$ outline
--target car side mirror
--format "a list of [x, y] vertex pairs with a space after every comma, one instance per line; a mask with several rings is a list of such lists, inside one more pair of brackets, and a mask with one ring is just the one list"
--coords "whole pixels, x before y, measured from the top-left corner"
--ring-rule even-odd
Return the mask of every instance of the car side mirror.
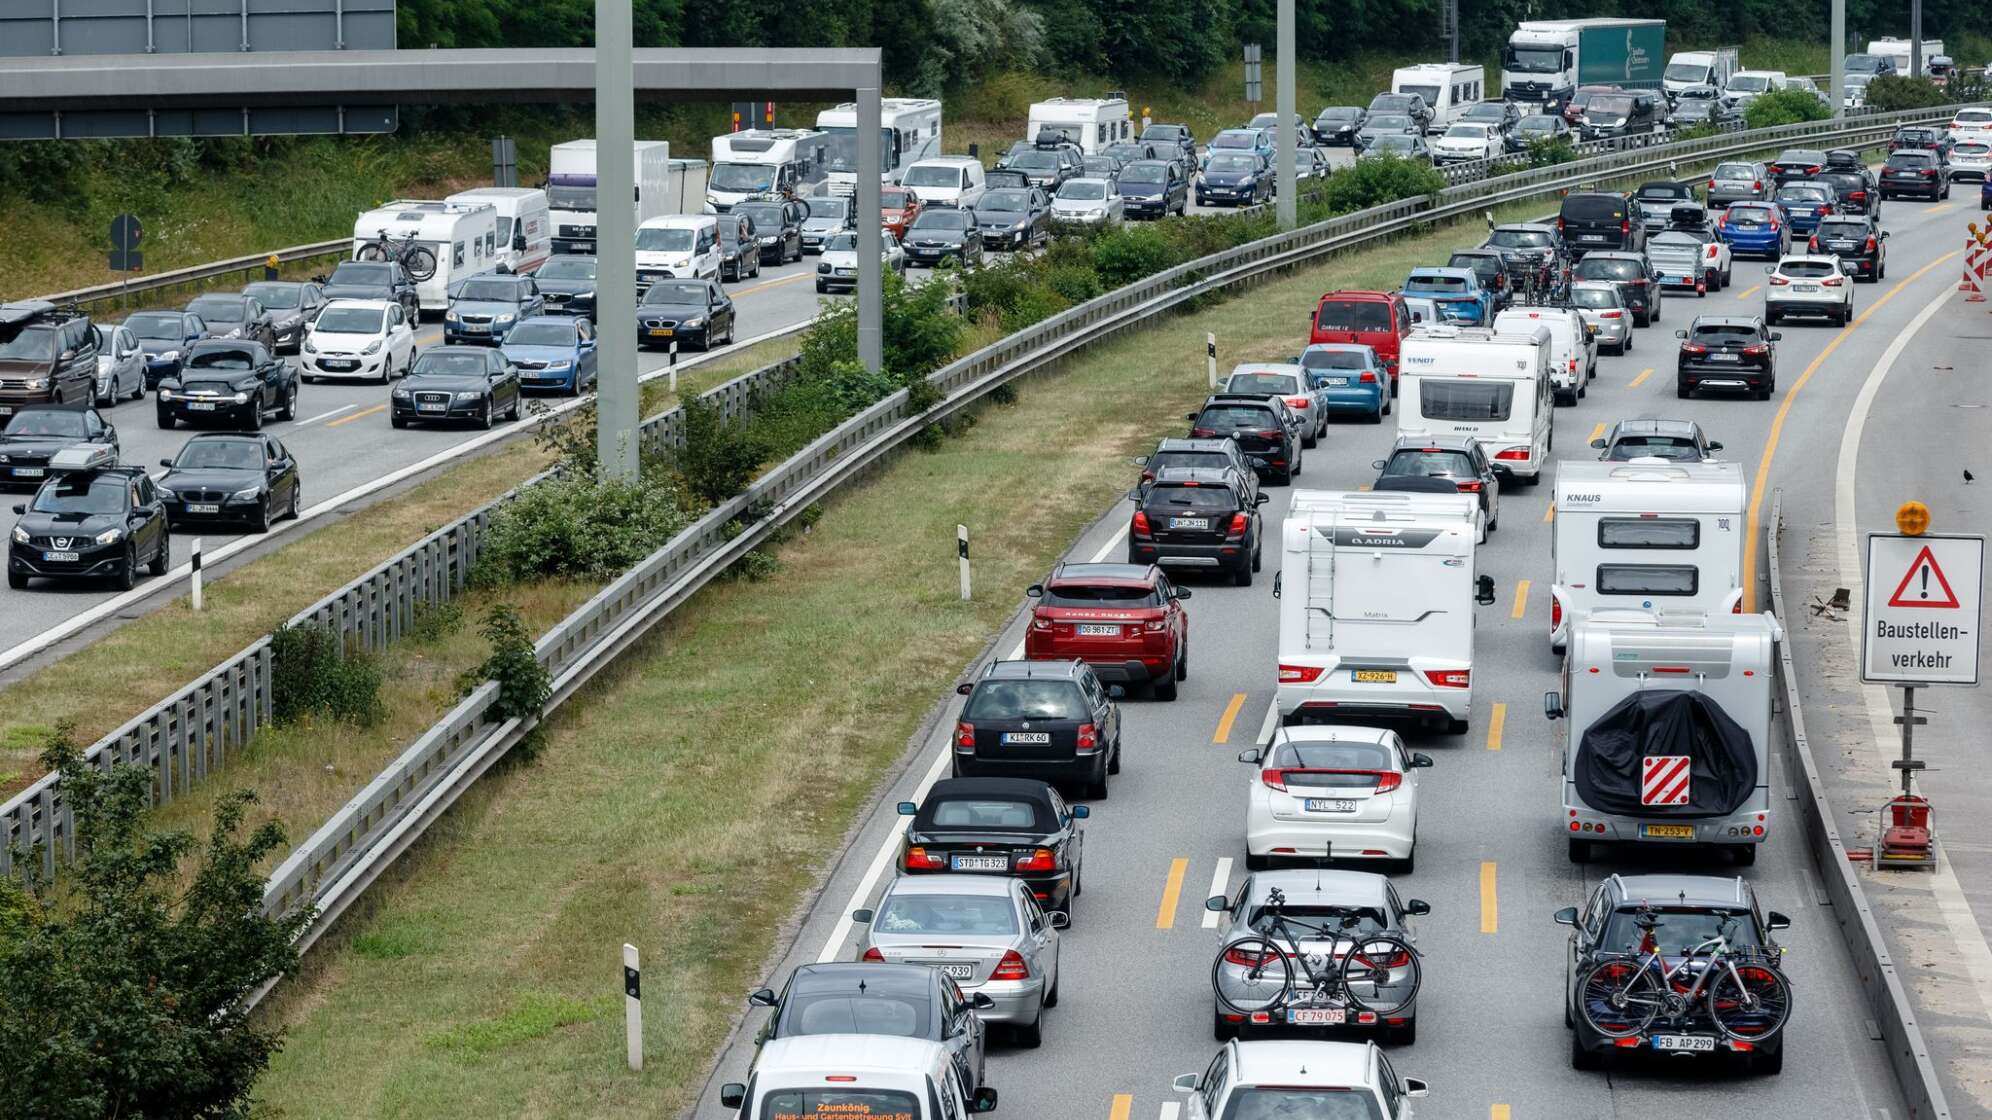
[[159, 460], [159, 464], [163, 467], [171, 468], [173, 464], [172, 460], [169, 458], [163, 458]]
[[1782, 340], [1782, 332], [1773, 331], [1768, 333], [1768, 339], [1774, 342]]
[[1176, 1091], [1187, 1093], [1197, 1091], [1200, 1085], [1200, 1075], [1196, 1073], [1187, 1073], [1177, 1076], [1173, 1081], [1173, 1087]]
[[1107, 695], [1112, 699], [1118, 700], [1126, 697], [1126, 691], [1124, 687], [1118, 684], [1114, 684], [1107, 687]]
[[1411, 916], [1425, 916], [1431, 913], [1430, 904], [1425, 900], [1414, 898], [1406, 901], [1404, 908], [1404, 914]]
[[1185, 419], [1193, 422], [1197, 419], [1197, 413], [1190, 413], [1184, 416]]
[[851, 912], [851, 917], [854, 922], [865, 924], [869, 924], [873, 919], [874, 915], [874, 910], [867, 908], [860, 908]]
[[1880, 234], [1880, 239], [1884, 240], [1888, 239], [1891, 235], [1889, 231], [1884, 230]]
[[970, 695], [973, 689], [973, 682], [963, 682], [956, 687], [957, 694], [965, 696]]
[[1771, 911], [1766, 915], [1766, 926], [1767, 930], [1775, 931], [1789, 928], [1791, 924], [1790, 918], [1781, 912]]
[[17, 515], [25, 515], [27, 508], [25, 504], [16, 504], [12, 507], [14, 513]]
[[60, 360], [65, 361], [73, 360], [77, 355], [77, 351], [73, 349], [67, 349], [61, 352]]
[[981, 992], [976, 992], [971, 996], [970, 1001], [972, 1007], [979, 1010], [986, 1010], [994, 1007], [994, 1002], [988, 994]]
[[1688, 336], [1688, 331], [1685, 329], [1678, 329], [1673, 333], [1677, 339], [1685, 340]]
[[1771, 274], [1775, 274], [1777, 266], [1775, 265], [1767, 265], [1764, 269], [1765, 274], [1769, 275]]
[[1240, 763], [1257, 764], [1262, 760], [1262, 753], [1257, 747], [1238, 752], [1237, 758]]
[[1071, 814], [1074, 819], [1090, 819], [1090, 808], [1085, 805], [1074, 805], [1070, 807]]
[[1034, 598], [1041, 598], [1044, 594], [1044, 590], [1043, 586], [1034, 584], [1029, 587], [1026, 592], [1027, 596]]
[[777, 1002], [776, 994], [770, 988], [762, 988], [751, 993], [749, 997], [750, 1006], [775, 1007]]
[[1053, 911], [1047, 913], [1047, 920], [1052, 929], [1063, 930], [1071, 928], [1069, 914], [1064, 911]]
[[1401, 1082], [1403, 1093], [1408, 1098], [1423, 1098], [1429, 1094], [1429, 1084], [1420, 1078], [1404, 1077]]
[[1545, 692], [1543, 703], [1545, 717], [1550, 720], [1562, 719], [1565, 714], [1562, 698], [1560, 692], [1553, 690]]
[[1481, 605], [1488, 605], [1495, 602], [1495, 587], [1493, 579], [1490, 575], [1481, 575], [1476, 580], [1475, 602]]
[[995, 1088], [987, 1086], [981, 1086], [976, 1089], [968, 1104], [969, 1111], [973, 1113], [983, 1113], [996, 1111], [998, 1102], [998, 1094]]
[[1204, 905], [1207, 911], [1216, 912], [1227, 912], [1231, 909], [1229, 899], [1223, 895], [1214, 895], [1207, 898]]
[[917, 804], [912, 801], [902, 801], [897, 803], [896, 810], [899, 815], [906, 816], [914, 816], [917, 812]]
[[1590, 440], [1589, 446], [1596, 449], [1603, 449], [1607, 447], [1607, 442], [1602, 438]]
[[1724, 445], [1720, 442], [1710, 441], [1707, 445], [1709, 451], [1714, 452], [1722, 450]]
[[721, 1086], [719, 1093], [719, 1101], [722, 1106], [729, 1109], [738, 1109], [745, 1103], [746, 1087], [741, 1083], [726, 1083]]
[[1578, 911], [1576, 907], [1565, 907], [1556, 911], [1552, 916], [1553, 921], [1558, 925], [1576, 926], [1578, 919]]
[[1411, 768], [1431, 768], [1436, 764], [1431, 756], [1420, 752], [1416, 752], [1411, 755], [1410, 764]]
[[511, 247], [514, 251], [524, 251], [527, 247], [526, 239], [522, 232], [514, 235], [512, 240]]

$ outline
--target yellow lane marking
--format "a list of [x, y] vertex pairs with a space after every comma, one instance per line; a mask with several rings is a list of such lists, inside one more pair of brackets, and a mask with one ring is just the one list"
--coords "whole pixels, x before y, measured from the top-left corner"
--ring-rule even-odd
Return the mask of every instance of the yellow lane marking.
[[1738, 293], [1735, 298], [1740, 301], [1748, 298], [1759, 291], [1762, 285], [1752, 285], [1752, 286]]
[[1246, 698], [1246, 693], [1240, 692], [1234, 694], [1223, 713], [1215, 731], [1213, 742], [1220, 745], [1227, 743], [1234, 722]]
[[1921, 212], [1926, 216], [1942, 213], [1953, 208], [1958, 205], [1956, 202], [1949, 202], [1925, 209]]
[[328, 422], [325, 426], [329, 428], [337, 427], [386, 410], [388, 406], [384, 404], [379, 404], [374, 406]]
[[1499, 751], [1502, 747], [1502, 740], [1505, 722], [1506, 707], [1505, 703], [1494, 703], [1492, 707], [1487, 736], [1487, 750], [1492, 751]]
[[1490, 1120], [1510, 1120], [1510, 1106], [1506, 1104], [1492, 1104], [1490, 1111]]
[[1172, 861], [1165, 885], [1156, 920], [1156, 928], [1165, 930], [1173, 928], [1178, 903], [1188, 863], [1187, 859], [1179, 857]]
[[1549, 523], [1553, 521], [1555, 514], [1555, 507], [1552, 505], [1546, 509], [1542, 519], [1544, 523]]
[[1515, 619], [1521, 619], [1525, 617], [1525, 610], [1531, 582], [1527, 579], [1521, 579], [1516, 584], [1513, 609], [1510, 616]]
[[1598, 440], [1603, 436], [1606, 430], [1606, 424], [1602, 421], [1598, 421], [1587, 440], [1587, 442]]
[[1754, 479], [1747, 520], [1744, 561], [1744, 613], [1756, 612], [1756, 591], [1755, 568], [1757, 556], [1761, 506], [1771, 467], [1786, 419], [1801, 390], [1839, 345], [1904, 288], [1933, 269], [1958, 256], [1960, 251], [1954, 250], [1932, 261], [1901, 281], [1875, 300], [1848, 325], [1837, 331], [1797, 380], [1786, 392], [1774, 417]]
[[1129, 1120], [1133, 1101], [1132, 1094], [1118, 1093], [1113, 1098], [1110, 1114], [1110, 1120]]
[[1487, 861], [1480, 864], [1480, 929], [1483, 934], [1494, 934], [1497, 930], [1496, 864], [1492, 861]]
[[813, 277], [814, 273], [805, 272], [757, 284], [734, 293], [733, 298], [737, 300], [746, 296], [770, 289]]
[[1630, 388], [1637, 388], [1647, 380], [1654, 372], [1654, 368], [1646, 368], [1639, 373], [1629, 385]]

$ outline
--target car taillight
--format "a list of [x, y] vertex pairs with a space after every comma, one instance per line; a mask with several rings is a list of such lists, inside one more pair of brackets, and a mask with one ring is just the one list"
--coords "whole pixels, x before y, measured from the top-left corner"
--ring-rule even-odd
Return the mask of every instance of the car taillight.
[[1289, 406], [1297, 409], [1308, 407], [1311, 403], [1310, 398], [1304, 397], [1289, 397], [1284, 400]]
[[1214, 429], [1201, 427], [1194, 427], [1191, 434], [1192, 438], [1214, 438], [1216, 434]]
[[1080, 726], [1076, 733], [1076, 752], [1082, 754], [1097, 751], [1099, 745], [1096, 725], [1088, 723]]
[[1561, 626], [1562, 622], [1563, 613], [1560, 600], [1553, 595], [1551, 597], [1552, 629]]
[[1732, 614], [1742, 614], [1742, 608], [1741, 601], [1739, 598], [1732, 606]]
[[1812, 166], [1807, 168], [1806, 173], [1809, 175], [1819, 173], [1821, 169], [1819, 166]]
[[1029, 968], [1019, 953], [1014, 950], [1006, 950], [999, 963], [988, 979], [994, 981], [1015, 981], [1028, 980], [1030, 976]]
[[1631, 282], [1633, 286], [1642, 289], [1648, 286], [1649, 282], [1647, 278], [1642, 277]]
[[1377, 383], [1378, 379], [1375, 373], [1368, 371], [1364, 371], [1360, 373], [1358, 380], [1362, 384], [1373, 384]]
[[1233, 515], [1227, 532], [1228, 536], [1241, 536], [1246, 532], [1248, 525], [1248, 516], [1241, 511]]
[[1760, 190], [1764, 188], [1760, 179], [1753, 182], [1752, 190]]
[[1375, 958], [1360, 952], [1354, 954], [1356, 961], [1365, 968], [1376, 969], [1397, 969], [1407, 967], [1410, 963], [1410, 955], [1408, 951], [1399, 950], [1385, 958]]
[[1630, 226], [1629, 219], [1624, 219], [1621, 224], [1621, 234], [1629, 234], [1630, 230]]
[[1745, 347], [1742, 351], [1743, 354], [1753, 356], [1766, 356], [1769, 352], [1769, 347], [1765, 344], [1756, 344]]
[[1601, 313], [1600, 318], [1604, 319], [1613, 320], [1621, 319], [1623, 315], [1622, 311], [1613, 310]]
[[1168, 620], [1165, 616], [1145, 621], [1142, 625], [1142, 629], [1150, 633], [1159, 633], [1165, 631], [1168, 627]]
[[1781, 225], [1774, 220], [1768, 223], [1767, 228], [1772, 232], [1776, 232], [1781, 229]]
[[1318, 679], [1325, 671], [1323, 667], [1313, 666], [1279, 664], [1278, 669], [1278, 679], [1280, 683], [1311, 683]]
[[1056, 869], [1056, 858], [1054, 852], [1047, 848], [1035, 848], [1013, 862], [1013, 870], [1027, 872], [1048, 872]]
[[1706, 188], [1711, 190], [1715, 188], [1717, 184], [1715, 179], [1710, 179]]
[[1530, 457], [1530, 450], [1526, 447], [1514, 447], [1500, 450], [1493, 458], [1504, 461], [1527, 461]]
[[1556, 227], [1559, 233], [1564, 232], [1566, 226], [1566, 222], [1562, 217], [1558, 217], [1556, 221]]
[[1925, 168], [1920, 171], [1920, 175], [1925, 178], [1932, 178], [1936, 177], [1936, 171], [1931, 168]]
[[1707, 353], [1707, 346], [1700, 344], [1689, 342], [1682, 344], [1681, 350], [1683, 353], [1694, 354], [1703, 354]]
[[1714, 259], [1718, 257], [1719, 253], [1717, 246], [1710, 244], [1706, 249], [1706, 254], [1709, 258]]
[[1871, 236], [1866, 239], [1865, 246], [1865, 251], [1869, 252], [1873, 252], [1877, 251], [1877, 240]]
[[957, 751], [972, 752], [975, 746], [975, 729], [971, 722], [961, 721], [957, 725], [955, 740]]
[[1470, 687], [1470, 670], [1462, 669], [1452, 670], [1426, 670], [1422, 673], [1433, 687], [1459, 688]]
[[1850, 193], [1848, 197], [1852, 200], [1859, 201], [1865, 201], [1867, 194], [1864, 190], [1857, 190]]
[[947, 863], [942, 857], [929, 853], [924, 847], [914, 846], [908, 848], [904, 860], [904, 867], [908, 870], [931, 870], [944, 869]]
[[1286, 770], [1270, 769], [1261, 772], [1261, 783], [1270, 789], [1283, 792], [1287, 791], [1286, 778]]
[[1136, 511], [1133, 516], [1131, 531], [1135, 536], [1150, 536], [1152, 531], [1149, 520], [1144, 511]]
[[1458, 492], [1473, 493], [1479, 493], [1482, 489], [1482, 483], [1478, 480], [1472, 480], [1468, 481], [1455, 481]]
[[1822, 280], [1824, 286], [1836, 287], [1841, 286], [1843, 282], [1843, 278], [1839, 277], [1833, 277]]
[[866, 948], [860, 960], [871, 962], [878, 962], [883, 963], [885, 959], [881, 951], [876, 947]]
[[1402, 775], [1394, 771], [1374, 771], [1376, 779], [1375, 793], [1388, 793], [1400, 787], [1402, 783]]
[[1249, 433], [1255, 437], [1270, 440], [1280, 440], [1286, 433], [1279, 429], [1274, 429]]
[[1816, 253], [1819, 249], [1819, 238], [1815, 235], [1808, 240], [1808, 250]]
[[1769, 281], [1770, 285], [1775, 286], [1784, 286], [1789, 285], [1791, 281], [1785, 277], [1777, 276], [1772, 276]]
[[1051, 620], [1042, 616], [1034, 614], [1032, 618], [1031, 627], [1034, 631], [1048, 631], [1052, 629], [1054, 624]]
[[1250, 968], [1256, 968], [1272, 960], [1277, 954], [1270, 950], [1261, 952], [1235, 947], [1225, 950], [1223, 958], [1225, 963]]
[[1829, 215], [1834, 212], [1832, 205], [1823, 205], [1816, 208], [1816, 214], [1823, 216]]

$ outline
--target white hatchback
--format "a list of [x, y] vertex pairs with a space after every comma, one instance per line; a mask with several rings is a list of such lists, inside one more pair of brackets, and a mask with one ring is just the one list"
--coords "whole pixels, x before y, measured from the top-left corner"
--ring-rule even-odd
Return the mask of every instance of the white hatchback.
[[1765, 269], [1769, 277], [1765, 289], [1765, 322], [1775, 326], [1787, 315], [1822, 316], [1843, 327], [1854, 317], [1853, 296], [1854, 278], [1843, 271], [1839, 260], [1836, 256], [1789, 255]]
[[373, 379], [383, 383], [408, 372], [416, 351], [415, 333], [399, 302], [341, 299], [329, 302], [306, 328], [300, 347], [300, 376], [305, 383], [325, 379]]
[[1975, 107], [1957, 108], [1948, 127], [1949, 138], [1955, 143], [1960, 144], [1975, 142], [1983, 143], [1992, 140], [1992, 109]]
[[1953, 180], [1972, 179], [1984, 182], [1992, 170], [1992, 131], [1967, 134], [1967, 138], [1958, 142], [1953, 149], [1950, 156], [1951, 176]]
[[1249, 786], [1246, 829], [1247, 867], [1258, 871], [1278, 860], [1389, 860], [1409, 874], [1414, 864], [1417, 814], [1418, 771], [1434, 764], [1428, 755], [1408, 751], [1398, 733], [1387, 729], [1327, 724], [1280, 727], [1269, 746], [1243, 751], [1238, 758], [1256, 768]]
[[1411, 1100], [1426, 1096], [1429, 1086], [1417, 1078], [1399, 1077], [1388, 1058], [1374, 1041], [1253, 1040], [1228, 1042], [1203, 1073], [1182, 1074], [1173, 1080], [1176, 1091], [1189, 1094], [1184, 1120], [1216, 1120], [1243, 1117], [1377, 1118], [1381, 1120], [1409, 1120], [1413, 1115]]

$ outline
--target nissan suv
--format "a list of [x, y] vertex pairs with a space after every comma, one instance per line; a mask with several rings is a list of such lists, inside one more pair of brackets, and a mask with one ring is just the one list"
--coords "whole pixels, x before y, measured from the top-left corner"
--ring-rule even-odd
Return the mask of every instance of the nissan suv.
[[1254, 573], [1261, 567], [1262, 520], [1257, 508], [1267, 502], [1267, 495], [1250, 496], [1245, 480], [1234, 471], [1199, 468], [1163, 468], [1152, 483], [1130, 495], [1137, 508], [1131, 518], [1127, 561], [1132, 564], [1155, 564], [1167, 568], [1196, 569], [1226, 572], [1237, 586], [1249, 586]]
[[0, 421], [25, 405], [53, 403], [92, 403], [95, 392], [98, 348], [89, 318], [78, 312], [59, 308], [46, 301], [31, 300], [0, 305]]
[[1701, 316], [1689, 328], [1675, 332], [1681, 341], [1677, 364], [1677, 397], [1685, 399], [1704, 388], [1751, 392], [1758, 400], [1767, 400], [1775, 390], [1776, 344], [1783, 335], [1767, 329], [1762, 319], [1755, 317]]

